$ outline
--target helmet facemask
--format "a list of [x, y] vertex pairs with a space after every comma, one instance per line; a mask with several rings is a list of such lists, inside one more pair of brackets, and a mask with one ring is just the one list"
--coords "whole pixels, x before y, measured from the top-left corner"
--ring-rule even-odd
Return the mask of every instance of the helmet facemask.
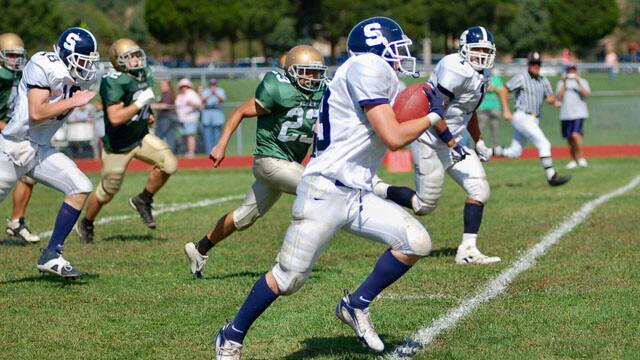
[[[460, 55], [477, 71], [493, 68], [496, 51], [495, 45], [489, 41], [479, 41], [481, 42], [469, 44], [469, 43], [463, 45], [460, 50]], [[484, 49], [484, 51], [478, 51], [478, 49]]]
[[0, 59], [4, 64], [4, 66], [10, 70], [15, 71], [21, 71], [26, 63], [25, 54], [25, 49], [5, 49], [0, 51]]
[[420, 76], [416, 71], [416, 57], [411, 56], [410, 49], [412, 42], [409, 38], [403, 35], [403, 39], [384, 44], [385, 48], [381, 55], [381, 57], [391, 64], [399, 72], [403, 74], [415, 77]]
[[[97, 71], [96, 64], [99, 60], [99, 53], [95, 51], [87, 55], [73, 52], [63, 59], [71, 75], [75, 79], [79, 79], [85, 81], [91, 81], [95, 76]], [[60, 54], [58, 46], [54, 44], [54, 51], [59, 54]]]
[[[119, 55], [117, 59], [117, 65], [122, 68], [123, 68], [132, 73], [135, 74], [139, 73], [146, 65], [146, 55], [144, 51], [140, 48], [133, 48]], [[138, 66], [130, 66], [130, 60], [135, 57], [139, 58], [138, 59]]]
[[320, 90], [326, 80], [326, 76], [327, 66], [320, 63], [311, 63], [309, 64], [293, 64], [287, 69], [287, 73], [290, 78], [294, 80], [297, 85], [302, 89], [306, 91], [313, 92]]

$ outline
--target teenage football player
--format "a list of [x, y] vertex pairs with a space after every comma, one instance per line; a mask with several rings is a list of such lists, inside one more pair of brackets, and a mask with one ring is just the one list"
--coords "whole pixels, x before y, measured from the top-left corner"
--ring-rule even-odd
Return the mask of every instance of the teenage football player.
[[84, 217], [75, 227], [82, 243], [92, 243], [94, 235], [93, 223], [101, 208], [110, 201], [119, 190], [129, 163], [134, 158], [152, 165], [145, 187], [139, 194], [129, 199], [129, 203], [140, 215], [145, 225], [151, 229], [155, 229], [156, 225], [151, 208], [153, 197], [177, 169], [177, 161], [168, 144], [154, 135], [149, 134], [149, 126], [153, 124], [154, 118], [149, 105], [154, 101], [153, 82], [150, 68], [146, 66], [146, 57], [144, 52], [133, 40], [122, 38], [113, 43], [109, 50], [109, 57], [114, 69], [102, 77], [100, 91], [104, 112], [105, 136], [103, 137], [104, 147], [101, 158], [102, 162], [101, 178], [95, 192], [90, 195]]
[[[482, 220], [484, 206], [490, 197], [490, 188], [481, 161], [489, 161], [492, 152], [485, 144], [482, 138], [475, 111], [481, 102], [490, 78], [490, 70], [493, 66], [496, 50], [492, 33], [483, 27], [475, 26], [467, 29], [461, 34], [459, 52], [445, 56], [437, 65], [429, 81], [444, 98], [446, 105], [445, 122], [449, 129], [445, 130], [438, 127], [430, 129], [411, 145], [416, 191], [406, 187], [390, 186], [379, 180], [374, 187], [374, 192], [380, 196], [412, 209], [418, 215], [428, 214], [434, 210], [443, 191], [445, 171], [467, 194], [463, 212], [464, 228], [461, 243], [458, 247], [455, 262], [459, 264], [486, 264], [500, 262], [501, 258], [494, 256], [486, 256], [477, 249], [476, 241]], [[475, 142], [475, 152], [459, 144], [463, 136], [466, 128]]]
[[243, 203], [236, 209], [222, 216], [203, 238], [198, 243], [186, 243], [184, 250], [191, 263], [191, 273], [200, 279], [207, 260], [207, 252], [215, 245], [237, 230], [243, 230], [248, 228], [271, 208], [283, 193], [294, 194], [304, 169], [300, 163], [305, 157], [313, 138], [312, 127], [318, 117], [318, 108], [325, 88], [327, 68], [319, 51], [308, 45], [300, 45], [291, 49], [286, 55], [283, 70], [277, 70], [267, 73], [257, 88], [254, 97], [245, 102], [233, 111], [226, 122], [219, 142], [209, 153], [215, 167], [219, 166], [225, 156], [225, 151], [231, 137], [243, 119], [257, 116], [256, 147], [254, 152], [253, 173], [256, 180], [247, 192]]
[[356, 25], [348, 36], [347, 43], [351, 57], [339, 68], [324, 94], [314, 145], [314, 155], [304, 171], [292, 211], [292, 221], [286, 233], [283, 244], [274, 267], [257, 281], [233, 321], [224, 326], [215, 336], [216, 355], [218, 359], [240, 359], [244, 339], [251, 325], [279, 296], [292, 294], [303, 286], [322, 250], [340, 228], [390, 246], [380, 258], [371, 273], [355, 292], [346, 295], [337, 303], [336, 316], [355, 331], [357, 338], [370, 349], [379, 352], [384, 350], [384, 344], [375, 331], [369, 313], [369, 306], [376, 296], [406, 273], [420, 258], [427, 255], [431, 248], [430, 236], [421, 223], [395, 203], [380, 198], [372, 193], [372, 180], [387, 149], [399, 149], [419, 137], [425, 130], [439, 121], [443, 115], [442, 100], [430, 92], [431, 113], [424, 117], [401, 123], [397, 122], [391, 105], [398, 93], [398, 78], [396, 72], [415, 73], [415, 58], [411, 57], [409, 49], [411, 42], [396, 22], [388, 18], [377, 17], [365, 20]]
[[[25, 60], [26, 53], [22, 39], [17, 34], [11, 33], [5, 33], [0, 35], [0, 134], [9, 120], [11, 112], [15, 103], [18, 85], [20, 81]], [[16, 184], [13, 194], [13, 210], [11, 216], [7, 221], [6, 228], [6, 233], [12, 236], [16, 236], [29, 243], [34, 243], [40, 241], [39, 237], [31, 232], [27, 226], [24, 217], [25, 212], [31, 196], [34, 183], [33, 179], [27, 176], [23, 176]]]
[[80, 272], [62, 257], [64, 242], [79, 216], [82, 207], [92, 188], [91, 182], [72, 160], [51, 146], [51, 139], [73, 109], [85, 105], [97, 94], [87, 89], [95, 81], [96, 63], [99, 59], [98, 46], [94, 35], [85, 29], [74, 27], [63, 32], [52, 52], [41, 51], [33, 55], [24, 69], [12, 118], [0, 136], [0, 202], [4, 199], [21, 176], [27, 175], [38, 182], [65, 193], [64, 201], [58, 213], [50, 240], [37, 262], [37, 269], [64, 277], [73, 278], [80, 276]]

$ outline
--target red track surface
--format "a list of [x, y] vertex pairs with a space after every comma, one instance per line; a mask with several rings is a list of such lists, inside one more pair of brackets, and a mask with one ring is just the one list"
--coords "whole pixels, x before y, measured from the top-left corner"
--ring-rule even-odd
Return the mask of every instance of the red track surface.
[[[630, 144], [626, 145], [602, 145], [586, 146], [584, 150], [586, 158], [596, 158], [640, 156], [640, 144]], [[179, 169], [207, 169], [211, 168], [211, 161], [206, 157], [198, 157], [190, 159], [184, 158], [179, 158]], [[251, 167], [253, 156], [228, 156], [222, 163], [221, 168], [247, 168]], [[87, 172], [99, 172], [102, 164], [99, 160], [75, 160], [82, 171]], [[554, 158], [566, 158], [570, 157], [568, 147], [564, 146], [562, 147], [552, 147], [552, 153]], [[148, 170], [151, 166], [134, 159], [129, 165], [128, 170], [133, 171], [139, 171]], [[521, 158], [524, 159], [534, 159], [538, 158], [536, 148], [530, 147], [525, 149]]]

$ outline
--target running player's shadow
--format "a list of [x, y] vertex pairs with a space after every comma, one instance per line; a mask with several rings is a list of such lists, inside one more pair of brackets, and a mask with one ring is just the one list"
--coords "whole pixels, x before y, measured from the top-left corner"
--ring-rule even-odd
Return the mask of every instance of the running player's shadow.
[[437, 257], [435, 258], [442, 257], [453, 257], [455, 256], [457, 252], [457, 248], [440, 248], [438, 249], [433, 249], [428, 256], [429, 257]]
[[20, 239], [14, 238], [10, 238], [6, 239], [0, 240], [0, 245], [5, 246], [27, 246], [28, 244], [29, 243], [25, 241]]
[[166, 240], [166, 238], [153, 236], [152, 234], [119, 234], [100, 238], [104, 241], [157, 241], [161, 241]]
[[377, 354], [363, 347], [361, 343], [353, 336], [337, 336], [333, 337], [318, 337], [310, 338], [303, 340], [304, 348], [282, 358], [288, 360], [298, 360], [319, 357], [328, 357], [328, 356], [341, 358], [345, 355], [355, 355], [359, 357], [363, 355], [371, 355], [367, 357], [371, 357]]
[[0, 285], [8, 284], [31, 283], [41, 283], [60, 284], [61, 287], [72, 286], [86, 285], [90, 282], [86, 280], [93, 280], [97, 279], [101, 276], [96, 273], [83, 273], [81, 277], [77, 279], [73, 279], [63, 278], [53, 274], [44, 273], [44, 274], [29, 276], [17, 279], [9, 280], [0, 282]]

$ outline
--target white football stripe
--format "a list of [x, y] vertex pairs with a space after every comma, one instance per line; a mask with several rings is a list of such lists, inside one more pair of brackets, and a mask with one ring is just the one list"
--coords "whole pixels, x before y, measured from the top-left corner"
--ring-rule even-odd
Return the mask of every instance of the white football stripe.
[[[232, 195], [219, 198], [206, 199], [193, 203], [184, 203], [172, 204], [152, 212], [155, 216], [167, 213], [171, 213], [191, 209], [204, 207], [222, 203], [227, 201], [244, 199], [245, 194], [239, 194], [237, 195]], [[132, 209], [133, 213], [129, 215], [122, 215], [103, 217], [94, 222], [95, 225], [99, 225], [128, 220], [132, 218], [136, 218], [140, 216]], [[48, 237], [52, 234], [52, 230], [50, 230], [37, 234], [40, 238]]]
[[534, 266], [537, 258], [545, 254], [547, 250], [561, 239], [561, 237], [572, 231], [576, 226], [583, 222], [594, 209], [612, 198], [623, 194], [634, 188], [640, 184], [640, 175], [626, 185], [585, 204], [581, 209], [573, 213], [570, 217], [549, 233], [543, 237], [541, 241], [530, 248], [510, 267], [504, 270], [496, 277], [490, 280], [482, 290], [472, 297], [462, 300], [458, 306], [452, 309], [446, 314], [435, 320], [430, 326], [420, 329], [402, 344], [398, 346], [389, 354], [384, 357], [387, 359], [410, 359], [422, 350], [440, 334], [456, 325], [458, 321], [472, 312], [483, 303], [487, 302], [502, 293], [518, 275]]

